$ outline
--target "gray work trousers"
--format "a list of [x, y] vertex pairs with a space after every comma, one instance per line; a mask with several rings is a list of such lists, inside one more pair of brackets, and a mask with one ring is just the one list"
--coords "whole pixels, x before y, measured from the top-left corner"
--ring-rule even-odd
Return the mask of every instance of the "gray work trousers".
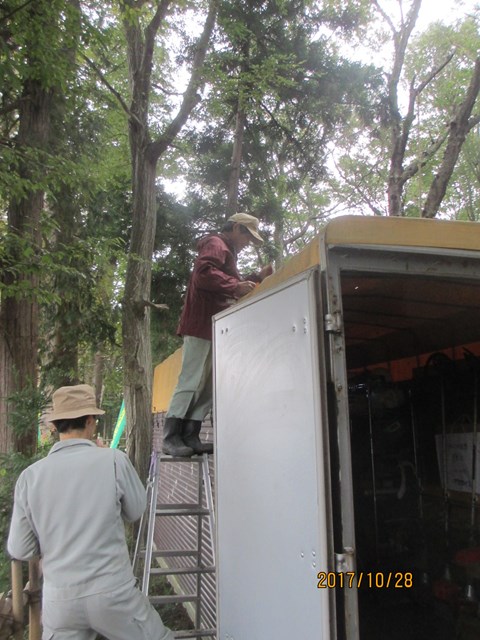
[[183, 419], [203, 421], [212, 406], [212, 341], [190, 336], [184, 336], [181, 372], [167, 412], [166, 417], [174, 417]]
[[43, 631], [42, 640], [95, 640], [97, 633], [110, 640], [174, 640], [174, 634], [163, 625], [161, 618], [151, 605], [147, 597], [132, 583], [127, 583], [110, 592], [96, 594], [63, 601], [51, 601], [44, 599], [42, 616], [43, 622]]

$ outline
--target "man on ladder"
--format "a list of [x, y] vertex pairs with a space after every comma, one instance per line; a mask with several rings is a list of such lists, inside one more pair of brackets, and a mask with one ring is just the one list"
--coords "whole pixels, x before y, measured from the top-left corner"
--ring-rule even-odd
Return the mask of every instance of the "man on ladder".
[[252, 243], [259, 244], [264, 243], [258, 231], [259, 219], [246, 213], [238, 213], [231, 216], [219, 234], [210, 234], [198, 242], [198, 253], [188, 287], [177, 333], [184, 338], [181, 373], [166, 416], [164, 428], [163, 453], [181, 457], [213, 452], [213, 445], [201, 443], [199, 437], [202, 422], [212, 406], [212, 317], [252, 290], [256, 284], [272, 273], [272, 265], [267, 265], [257, 274], [252, 274], [243, 280], [236, 267], [238, 253]]

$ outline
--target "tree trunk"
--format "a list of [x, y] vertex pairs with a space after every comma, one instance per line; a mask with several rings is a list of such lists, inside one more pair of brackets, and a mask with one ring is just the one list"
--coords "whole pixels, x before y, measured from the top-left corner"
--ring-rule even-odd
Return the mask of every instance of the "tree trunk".
[[159, 158], [169, 147], [184, 125], [193, 109], [200, 100], [199, 89], [201, 85], [204, 59], [216, 19], [216, 0], [210, 0], [203, 31], [198, 40], [195, 49], [191, 76], [180, 107], [177, 114], [153, 142], [150, 137], [148, 121], [155, 36], [171, 5], [171, 0], [158, 0], [152, 4], [154, 14], [149, 24], [143, 29], [127, 10], [127, 6], [137, 9], [146, 4], [144, 0], [137, 2], [126, 0], [121, 6], [124, 16], [124, 24], [128, 50], [130, 84], [132, 97], [129, 112], [129, 134], [132, 168], [132, 189], [133, 197], [132, 232], [127, 269], [122, 319], [124, 367], [124, 395], [127, 425], [127, 450], [142, 480], [145, 481], [148, 472], [152, 422], [151, 401], [153, 376], [150, 337], [150, 317], [151, 267], [156, 225], [156, 168]]
[[[81, 382], [78, 377], [78, 345], [81, 315], [78, 296], [73, 297], [71, 292], [77, 290], [77, 278], [67, 273], [58, 273], [55, 278], [54, 286], [59, 299], [56, 315], [52, 319], [54, 323], [54, 338], [47, 368], [49, 372], [48, 380], [52, 387], [56, 388]], [[67, 185], [61, 185], [55, 195], [55, 201], [52, 208], [58, 228], [55, 239], [55, 250], [63, 251], [74, 244], [74, 236], [78, 234], [77, 221], [77, 203], [71, 188]], [[75, 269], [77, 265], [73, 262], [74, 250], [66, 259], [66, 265]], [[61, 112], [65, 111], [61, 105]]]
[[137, 153], [135, 161], [136, 175], [133, 204], [133, 219], [137, 222], [132, 225], [132, 235], [127, 270], [123, 308], [123, 321], [122, 326], [124, 362], [124, 393], [127, 423], [127, 450], [142, 480], [146, 480], [149, 462], [147, 452], [151, 451], [151, 424], [152, 366], [150, 340], [150, 311], [145, 302], [150, 300], [151, 280], [151, 258], [153, 251], [155, 233], [156, 211], [155, 186], [156, 163], [149, 160], [146, 153], [140, 149]]
[[94, 373], [93, 378], [95, 393], [96, 402], [98, 407], [102, 407], [105, 369], [105, 360], [104, 345], [98, 345], [97, 348], [94, 359]]
[[246, 108], [246, 98], [251, 88], [249, 83], [244, 87], [245, 81], [242, 74], [246, 74], [250, 66], [250, 39], [248, 36], [247, 39], [242, 41], [240, 48], [242, 62], [238, 90], [238, 95], [234, 139], [228, 185], [226, 219], [237, 212], [241, 162], [243, 153], [243, 146], [244, 134], [247, 121]]
[[412, 121], [414, 104], [410, 103], [408, 116], [403, 119], [400, 113], [398, 101], [398, 89], [404, 64], [407, 45], [416, 22], [421, 4], [421, 0], [413, 0], [410, 6], [406, 17], [402, 22], [398, 31], [378, 2], [374, 0], [374, 4], [387, 22], [392, 32], [394, 45], [394, 57], [392, 70], [388, 78], [388, 104], [391, 135], [391, 151], [387, 190], [388, 204], [388, 211], [390, 216], [399, 216], [403, 214], [403, 187], [405, 182], [403, 174], [403, 168], [404, 158]]
[[440, 168], [431, 185], [422, 213], [422, 217], [433, 218], [436, 214], [444, 197], [451, 177], [465, 139], [472, 126], [469, 120], [480, 90], [480, 58], [477, 58], [469, 87], [465, 99], [459, 107], [456, 116], [450, 123], [450, 130], [447, 144]]
[[[4, 283], [18, 287], [19, 295], [2, 299], [0, 313], [0, 452], [15, 450], [30, 456], [36, 450], [37, 424], [32, 424], [31, 429], [18, 435], [11, 431], [11, 415], [15, 408], [15, 402], [21, 402], [19, 395], [36, 388], [37, 380], [38, 336], [38, 303], [35, 295], [38, 284], [38, 275], [34, 269], [32, 273], [11, 274], [3, 279]], [[37, 80], [29, 80], [25, 82], [19, 117], [18, 148], [24, 150], [19, 170], [20, 178], [34, 180], [28, 156], [28, 150], [46, 149], [49, 133], [49, 121], [52, 92], [46, 89]], [[8, 211], [8, 230], [12, 237], [16, 237], [34, 256], [41, 242], [40, 217], [44, 202], [44, 192], [33, 188], [24, 198], [11, 201]], [[17, 246], [12, 249], [13, 261], [25, 262], [25, 255], [21, 255], [22, 249]]]
[[226, 216], [228, 218], [236, 213], [238, 204], [238, 196], [240, 176], [240, 171], [243, 147], [243, 141], [246, 122], [246, 113], [240, 105], [240, 99], [236, 116], [236, 124], [230, 170], [228, 188]]
[[[48, 381], [55, 388], [79, 383], [78, 367], [81, 314], [79, 306], [79, 295], [72, 296], [72, 292], [77, 292], [77, 277], [66, 273], [60, 273], [56, 275], [54, 286], [60, 300], [54, 320], [54, 337], [51, 358], [51, 369], [53, 373]], [[67, 180], [55, 189], [51, 206], [57, 227], [54, 247], [61, 252], [75, 244], [75, 238], [79, 235], [80, 206], [75, 189]], [[57, 92], [51, 126], [55, 131], [55, 137], [52, 141], [52, 153], [62, 153], [62, 147], [69, 136], [68, 126], [72, 126], [72, 119], [68, 112], [68, 106], [65, 94]], [[64, 59], [68, 61], [68, 75], [74, 78], [77, 70], [76, 63], [79, 35], [81, 31], [81, 12], [79, 0], [67, 0], [72, 10], [68, 11], [66, 25], [68, 32], [76, 36], [70, 40], [68, 49], [64, 50]], [[75, 269], [77, 265], [73, 261], [77, 251], [71, 251], [67, 259], [69, 263], [64, 266], [70, 266]], [[78, 126], [77, 120], [73, 126]]]
[[[41, 244], [41, 215], [44, 205], [45, 155], [51, 151], [52, 113], [63, 97], [59, 89], [67, 78], [58, 78], [58, 70], [51, 72], [50, 61], [61, 56], [71, 58], [71, 70], [75, 68], [75, 52], [72, 43], [77, 41], [80, 30], [71, 27], [80, 25], [79, 0], [57, 2], [39, 0], [22, 5], [28, 31], [23, 62], [24, 77], [20, 79], [23, 90], [18, 113], [18, 132], [14, 146], [18, 153], [18, 177], [27, 185], [22, 196], [11, 198], [8, 207], [8, 236], [12, 247], [10, 252], [13, 268], [9, 274], [1, 276], [3, 282], [11, 287], [15, 295], [2, 298], [0, 312], [0, 451], [16, 450], [29, 456], [36, 450], [38, 417], [34, 408], [32, 418], [22, 420], [21, 431], [11, 432], [12, 418], [16, 408], [22, 409], [20, 403], [32, 399], [30, 394], [36, 392], [38, 369], [38, 332], [39, 312], [37, 295], [39, 282], [36, 260]], [[70, 38], [75, 33], [75, 40]]]

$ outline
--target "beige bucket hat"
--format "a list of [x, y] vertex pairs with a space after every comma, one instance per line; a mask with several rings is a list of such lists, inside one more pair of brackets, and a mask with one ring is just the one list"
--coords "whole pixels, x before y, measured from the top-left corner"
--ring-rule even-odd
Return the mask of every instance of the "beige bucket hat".
[[236, 213], [229, 218], [228, 221], [240, 224], [247, 228], [247, 229], [253, 237], [255, 244], [263, 244], [263, 239], [258, 232], [259, 226], [259, 221], [256, 217], [246, 213]]
[[48, 421], [52, 422], [57, 420], [72, 419], [90, 415], [102, 415], [106, 412], [96, 407], [96, 403], [94, 390], [90, 385], [84, 384], [68, 386], [62, 387], [55, 391], [52, 397], [53, 408], [51, 413], [47, 417]]

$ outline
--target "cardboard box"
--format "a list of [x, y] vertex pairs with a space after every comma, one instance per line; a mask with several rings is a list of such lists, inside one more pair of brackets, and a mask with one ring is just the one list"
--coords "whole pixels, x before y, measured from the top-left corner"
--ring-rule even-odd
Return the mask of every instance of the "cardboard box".
[[[447, 467], [447, 488], [450, 490], [472, 493], [472, 468], [474, 449], [474, 433], [450, 433], [445, 435], [445, 444]], [[475, 452], [475, 481], [476, 493], [480, 494], [480, 433], [477, 433]], [[436, 444], [437, 456], [442, 487], [444, 487], [444, 478], [443, 465], [444, 461], [443, 444], [443, 435], [436, 435]]]

